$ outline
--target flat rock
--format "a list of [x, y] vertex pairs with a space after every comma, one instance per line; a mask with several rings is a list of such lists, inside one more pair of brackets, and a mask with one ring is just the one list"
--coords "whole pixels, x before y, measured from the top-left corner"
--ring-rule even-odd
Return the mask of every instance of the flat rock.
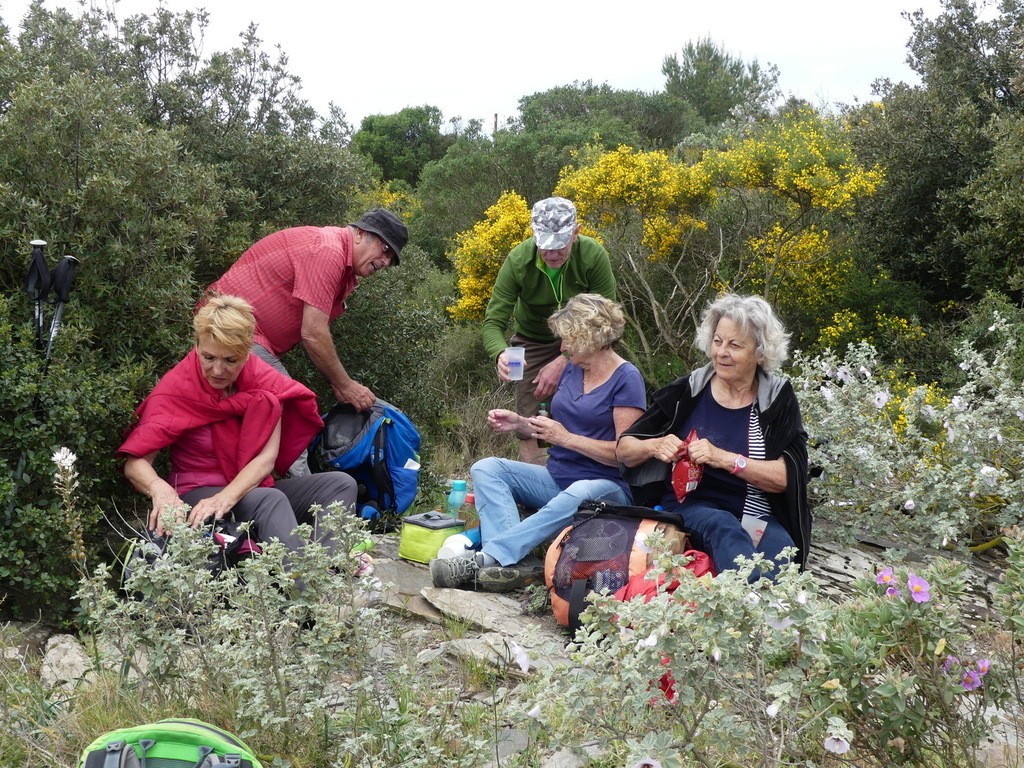
[[562, 632], [553, 618], [543, 618], [525, 615], [519, 602], [506, 595], [426, 586], [421, 593], [432, 605], [443, 613], [460, 619], [487, 631], [515, 637], [530, 637], [535, 639], [528, 644], [534, 646], [546, 642], [565, 646], [569, 636]]
[[496, 759], [485, 764], [485, 768], [499, 768], [509, 757], [525, 751], [530, 745], [530, 740], [527, 733], [519, 729], [504, 727], [498, 731], [493, 747]]
[[398, 558], [376, 556], [374, 562], [374, 575], [378, 577], [385, 586], [384, 593], [385, 603], [393, 609], [414, 617], [437, 624], [441, 621], [442, 613], [421, 595], [421, 590], [430, 584], [429, 572], [423, 567]]
[[91, 661], [81, 643], [73, 635], [59, 634], [51, 637], [47, 640], [40, 672], [40, 682], [43, 687], [49, 689], [75, 686], [80, 680], [87, 679], [91, 666]]
[[556, 645], [550, 644], [541, 647], [535, 646], [522, 646], [508, 635], [495, 632], [486, 632], [478, 636], [457, 639], [445, 642], [445, 649], [458, 658], [484, 662], [501, 669], [516, 677], [523, 677], [531, 671], [537, 669], [546, 669], [558, 664], [567, 662], [567, 658]]

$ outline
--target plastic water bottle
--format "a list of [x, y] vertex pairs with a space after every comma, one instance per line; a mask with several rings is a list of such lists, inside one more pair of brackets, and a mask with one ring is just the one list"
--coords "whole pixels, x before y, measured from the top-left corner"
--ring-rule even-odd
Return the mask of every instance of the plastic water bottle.
[[[547, 403], [543, 402], [539, 404], [538, 416], [550, 418], [550, 411]], [[550, 447], [550, 444], [546, 441], [538, 439], [538, 447], [543, 448]]]
[[461, 511], [462, 507], [466, 500], [467, 490], [467, 482], [464, 480], [454, 480], [452, 484], [452, 488], [448, 496], [447, 503], [447, 510], [449, 515], [453, 518], [458, 518]]
[[[479, 543], [474, 544], [473, 538], [465, 533], [455, 534], [446, 538], [439, 549], [436, 557], [444, 559], [467, 555], [469, 553], [479, 548]], [[472, 529], [477, 532], [480, 529]]]

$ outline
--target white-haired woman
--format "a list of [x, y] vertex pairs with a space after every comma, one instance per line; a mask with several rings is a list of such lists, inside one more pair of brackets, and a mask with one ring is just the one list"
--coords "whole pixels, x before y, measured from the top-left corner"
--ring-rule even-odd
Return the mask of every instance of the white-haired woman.
[[[622, 504], [630, 503], [629, 488], [618, 471], [615, 453], [616, 440], [643, 412], [646, 406], [645, 385], [639, 370], [612, 349], [626, 326], [621, 306], [597, 294], [585, 293], [573, 297], [547, 320], [552, 332], [562, 339], [562, 350], [568, 361], [551, 401], [550, 416], [523, 417], [507, 409], [490, 410], [487, 420], [493, 430], [546, 441], [550, 446], [546, 466], [492, 457], [474, 463], [471, 472], [482, 538], [482, 551], [463, 557], [431, 561], [433, 585], [441, 587], [478, 586], [489, 591], [506, 591], [526, 584], [534, 574], [514, 568], [533, 548], [566, 526], [582, 500], [601, 499]], [[519, 505], [539, 510], [520, 521]]]
[[[659, 504], [678, 514], [696, 546], [709, 553], [718, 572], [733, 567], [739, 555], [751, 558], [756, 551], [778, 564], [783, 548], [796, 546], [801, 567], [805, 565], [810, 542], [811, 516], [807, 500], [808, 463], [807, 438], [795, 392], [789, 381], [773, 373], [787, 357], [789, 336], [767, 302], [760, 297], [729, 294], [719, 298], [706, 309], [695, 341], [711, 362], [656, 392], [652, 406], [620, 438], [616, 453], [638, 503]], [[673, 464], [684, 456], [704, 468], [701, 482], [679, 502], [670, 481]], [[694, 428], [699, 438], [687, 445], [684, 441]]]

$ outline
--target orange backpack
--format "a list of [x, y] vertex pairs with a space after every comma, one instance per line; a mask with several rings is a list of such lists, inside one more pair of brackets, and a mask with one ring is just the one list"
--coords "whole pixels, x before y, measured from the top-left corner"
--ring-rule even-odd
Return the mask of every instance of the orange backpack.
[[590, 592], [605, 590], [613, 594], [623, 588], [633, 576], [645, 573], [651, 566], [652, 553], [646, 542], [648, 536], [656, 531], [662, 534], [672, 553], [698, 556], [691, 562], [692, 570], [709, 563], [707, 555], [686, 548], [687, 537], [678, 524], [678, 517], [657, 509], [613, 504], [601, 501], [586, 501], [581, 504], [570, 525], [563, 529], [548, 548], [545, 560], [545, 580], [556, 620], [574, 632], [580, 626], [579, 615], [587, 606], [586, 597]]

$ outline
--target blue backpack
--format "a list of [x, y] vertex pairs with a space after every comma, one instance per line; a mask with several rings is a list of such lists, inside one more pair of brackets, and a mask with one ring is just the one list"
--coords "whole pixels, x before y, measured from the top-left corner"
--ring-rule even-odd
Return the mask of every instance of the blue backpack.
[[398, 520], [412, 505], [418, 493], [420, 435], [408, 417], [401, 410], [382, 400], [377, 400], [368, 411], [360, 412], [348, 403], [337, 403], [323, 418], [325, 426], [309, 447], [309, 465], [314, 472], [340, 470], [352, 476], [360, 486], [357, 501], [360, 516], [370, 521], [372, 529], [379, 532], [396, 529]]

